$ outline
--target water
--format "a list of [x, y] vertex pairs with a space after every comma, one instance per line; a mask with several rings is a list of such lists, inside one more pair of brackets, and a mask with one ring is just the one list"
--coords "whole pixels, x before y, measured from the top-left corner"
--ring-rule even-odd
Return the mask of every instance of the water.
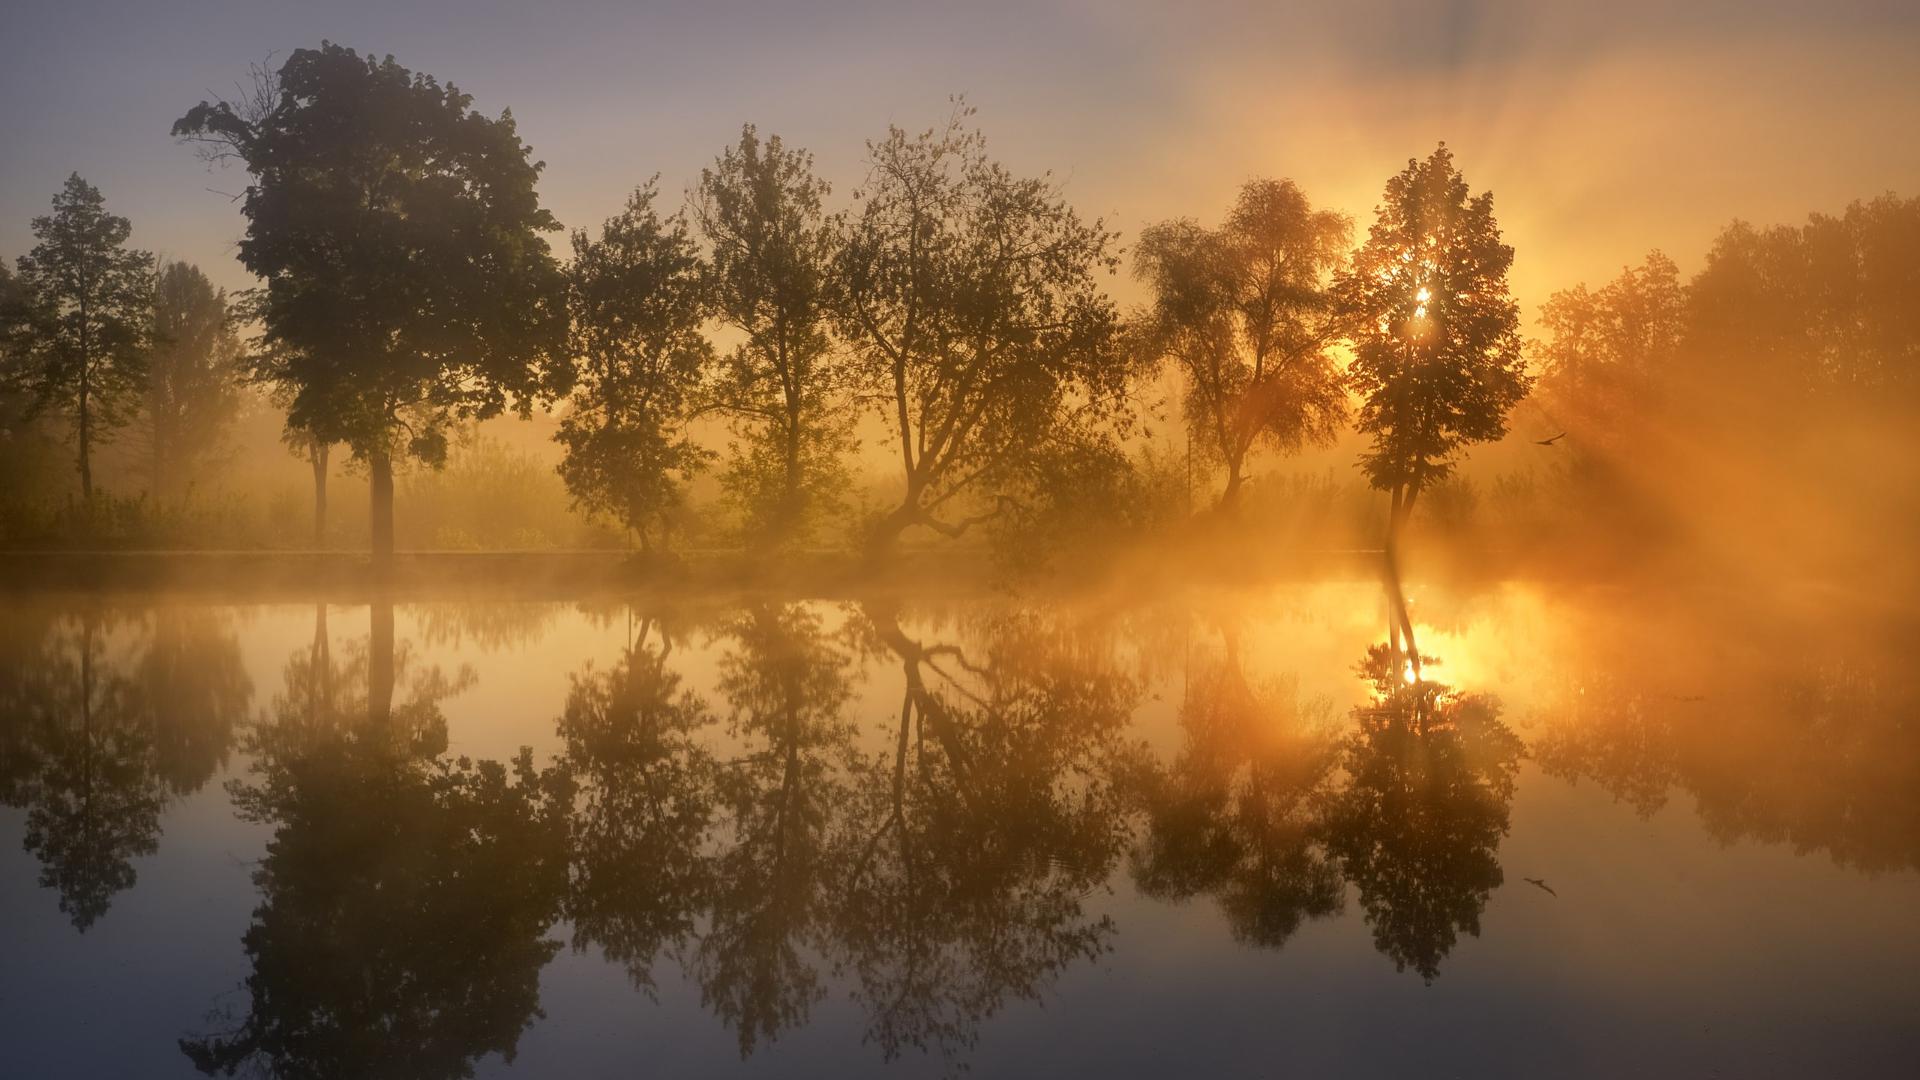
[[916, 601], [261, 604], [143, 596], [15, 597], [0, 627], [0, 1072], [24, 1077], [197, 1075], [197, 1069], [291, 1076], [943, 1075], [1469, 1075], [1908, 1076], [1920, 1055], [1920, 741], [1912, 622], [1865, 596], [1501, 583], [1416, 588], [1410, 600], [1422, 670], [1386, 650], [1388, 607], [1377, 582], [1333, 581], [1134, 603], [961, 598]]

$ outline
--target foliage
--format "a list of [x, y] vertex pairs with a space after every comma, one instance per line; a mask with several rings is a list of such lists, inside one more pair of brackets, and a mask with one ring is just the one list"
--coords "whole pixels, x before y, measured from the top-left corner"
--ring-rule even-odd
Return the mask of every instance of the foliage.
[[1144, 229], [1135, 252], [1135, 274], [1152, 289], [1153, 302], [1136, 322], [1137, 346], [1155, 361], [1173, 360], [1185, 376], [1185, 419], [1205, 455], [1226, 465], [1227, 478], [1221, 506], [1235, 505], [1243, 479], [1243, 461], [1256, 443], [1287, 453], [1306, 445], [1329, 445], [1346, 418], [1346, 387], [1332, 352], [1345, 329], [1329, 288], [1334, 273], [1344, 261], [1351, 221], [1335, 211], [1314, 210], [1292, 181], [1258, 180], [1245, 184], [1224, 226], [1210, 230], [1187, 218], [1165, 222]]
[[606, 222], [597, 241], [582, 230], [573, 233], [574, 260], [569, 270], [569, 307], [579, 383], [557, 436], [567, 454], [559, 469], [577, 506], [635, 529], [644, 550], [665, 537], [688, 481], [709, 456], [687, 433], [686, 423], [697, 402], [699, 384], [714, 352], [700, 330], [707, 308], [702, 266], [683, 214], [662, 218], [654, 207], [655, 187], [650, 183], [631, 194], [624, 211]]
[[1671, 379], [1685, 330], [1686, 293], [1673, 260], [1654, 250], [1640, 267], [1625, 267], [1618, 278], [1596, 291], [1581, 285], [1554, 293], [1541, 308], [1540, 322], [1549, 336], [1533, 346], [1542, 371], [1535, 392], [1558, 424], [1578, 432], [1576, 446], [1616, 447], [1633, 441], [1632, 425], [1656, 410], [1658, 390]]
[[1920, 390], [1920, 318], [1912, 299], [1920, 281], [1920, 197], [1902, 199], [1891, 194], [1851, 204], [1841, 216], [1813, 214], [1805, 225], [1759, 229], [1737, 220], [1716, 238], [1703, 269], [1687, 291], [1687, 347], [1703, 376], [1760, 397], [1771, 390], [1820, 396], [1894, 394], [1910, 401]]
[[329, 43], [294, 51], [274, 77], [268, 105], [201, 102], [173, 125], [174, 135], [211, 144], [242, 161], [253, 175], [242, 205], [249, 227], [238, 249], [242, 263], [265, 281], [258, 311], [266, 347], [258, 377], [289, 387], [289, 426], [310, 433], [341, 436], [376, 469], [375, 550], [390, 546], [390, 485], [378, 482], [398, 446], [432, 465], [443, 459], [449, 422], [498, 414], [511, 404], [525, 416], [534, 400], [564, 390], [570, 370], [562, 361], [563, 293], [561, 274], [541, 233], [559, 228], [534, 191], [542, 163], [531, 161], [509, 111], [491, 119], [471, 109], [470, 96], [427, 75]]
[[224, 290], [217, 290], [197, 266], [173, 261], [160, 269], [154, 285], [153, 349], [148, 366], [146, 430], [152, 475], [150, 489], [154, 496], [176, 495], [222, 453], [230, 427], [243, 402], [239, 382], [244, 356]]
[[1373, 486], [1409, 500], [1430, 484], [1451, 474], [1458, 452], [1468, 444], [1500, 438], [1506, 431], [1507, 414], [1528, 390], [1518, 331], [1518, 307], [1506, 284], [1514, 250], [1501, 242], [1489, 192], [1473, 197], [1444, 144], [1424, 161], [1414, 160], [1387, 184], [1374, 226], [1335, 287], [1352, 324], [1354, 358], [1350, 373], [1362, 401], [1357, 423], [1373, 441], [1361, 464]]
[[750, 539], [777, 544], [807, 539], [823, 514], [839, 509], [848, 476], [841, 459], [851, 447], [845, 366], [828, 331], [838, 227], [822, 211], [829, 186], [813, 174], [811, 154], [786, 148], [777, 135], [762, 142], [749, 124], [736, 144], [703, 171], [692, 196], [694, 216], [710, 248], [708, 278], [714, 315], [744, 338], [723, 360], [713, 391], [714, 404], [735, 418], [735, 445], [722, 479], [731, 497], [744, 510]]
[[53, 214], [32, 219], [35, 247], [18, 261], [18, 290], [6, 381], [27, 395], [29, 416], [51, 407], [71, 422], [83, 499], [90, 504], [94, 496], [93, 449], [131, 419], [146, 370], [152, 298], [151, 255], [124, 247], [132, 227], [126, 218], [107, 213], [101, 192], [74, 173], [53, 200]]
[[839, 264], [846, 295], [841, 327], [854, 346], [854, 375], [859, 393], [876, 407], [898, 449], [904, 492], [899, 505], [873, 528], [874, 551], [882, 554], [906, 528], [921, 524], [952, 537], [999, 512], [998, 508], [954, 522], [937, 515], [958, 502], [1009, 499], [1008, 478], [1025, 457], [1121, 417], [1129, 368], [1116, 343], [1116, 315], [1096, 276], [1117, 266], [1111, 235], [1100, 222], [1083, 223], [1048, 178], [1019, 179], [986, 156], [983, 137], [962, 125], [971, 112], [962, 108], [945, 127], [912, 136], [898, 128], [869, 146], [869, 171]]

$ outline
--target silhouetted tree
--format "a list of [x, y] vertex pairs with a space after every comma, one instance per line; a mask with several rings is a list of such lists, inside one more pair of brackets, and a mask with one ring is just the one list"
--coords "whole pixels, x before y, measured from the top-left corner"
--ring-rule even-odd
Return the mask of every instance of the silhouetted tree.
[[53, 214], [34, 218], [31, 227], [37, 244], [18, 262], [19, 286], [25, 295], [26, 311], [16, 318], [15, 346], [9, 357], [8, 380], [27, 394], [31, 412], [54, 408], [72, 424], [83, 500], [91, 507], [94, 491], [92, 457], [94, 448], [130, 419], [137, 406], [151, 337], [152, 256], [124, 246], [132, 228], [126, 218], [107, 213], [101, 193], [75, 173], [53, 199]]
[[1890, 194], [1850, 205], [1841, 217], [1813, 214], [1805, 225], [1759, 229], [1737, 220], [1717, 237], [1687, 294], [1687, 354], [1711, 386], [1728, 385], [1738, 405], [1767, 407], [1780, 394], [1911, 394], [1920, 388], [1920, 367], [1915, 344], [1920, 338], [1909, 298], [1920, 283], [1920, 198], [1902, 198]]
[[1369, 234], [1335, 287], [1349, 319], [1354, 355], [1349, 375], [1362, 400], [1358, 425], [1373, 441], [1361, 464], [1372, 486], [1391, 494], [1388, 542], [1390, 553], [1419, 492], [1450, 475], [1462, 447], [1504, 435], [1509, 411], [1528, 390], [1518, 330], [1518, 307], [1506, 283], [1514, 251], [1502, 242], [1489, 192], [1473, 197], [1444, 144], [1424, 161], [1412, 160], [1404, 171], [1389, 180]]
[[25, 601], [9, 612], [9, 632], [0, 647], [0, 803], [26, 808], [25, 845], [42, 863], [41, 884], [58, 892], [60, 908], [82, 932], [105, 915], [115, 895], [137, 882], [132, 860], [157, 850], [161, 812], [169, 796], [185, 796], [203, 787], [224, 760], [252, 692], [231, 626], [211, 613], [157, 609], [145, 626], [88, 609], [73, 613]]
[[616, 520], [637, 532], [643, 550], [650, 550], [656, 529], [664, 542], [682, 495], [682, 486], [703, 464], [707, 455], [685, 431], [712, 348], [699, 330], [707, 312], [701, 263], [683, 214], [662, 219], [654, 207], [655, 189], [651, 182], [630, 195], [624, 212], [606, 221], [596, 242], [584, 230], [573, 233], [574, 260], [569, 270], [573, 347], [579, 367], [579, 384], [556, 436], [567, 452], [559, 470], [578, 507]]
[[1223, 464], [1228, 475], [1219, 506], [1229, 510], [1238, 503], [1246, 457], [1257, 444], [1288, 453], [1305, 445], [1330, 443], [1346, 416], [1346, 385], [1331, 350], [1345, 333], [1329, 286], [1343, 261], [1351, 232], [1351, 220], [1332, 210], [1315, 211], [1293, 181], [1257, 180], [1245, 184], [1224, 226], [1210, 230], [1187, 218], [1165, 222], [1144, 229], [1135, 252], [1135, 274], [1150, 287], [1154, 298], [1138, 324], [1139, 345], [1154, 361], [1173, 360], [1184, 375], [1186, 424], [1205, 453]]
[[726, 358], [713, 399], [737, 420], [732, 458], [721, 479], [746, 514], [749, 536], [757, 541], [779, 543], [805, 539], [821, 514], [837, 508], [847, 477], [841, 458], [852, 447], [844, 360], [836, 356], [828, 325], [838, 233], [821, 208], [830, 186], [813, 174], [811, 154], [786, 148], [777, 135], [762, 142], [749, 124], [736, 144], [703, 171], [692, 197], [695, 218], [711, 250], [709, 277], [715, 314], [744, 338]]
[[540, 233], [560, 227], [538, 201], [534, 185], [542, 166], [519, 140], [510, 111], [492, 119], [470, 109], [471, 96], [426, 75], [325, 42], [319, 49], [296, 49], [273, 78], [270, 108], [202, 102], [174, 124], [174, 135], [208, 142], [243, 161], [253, 176], [242, 206], [249, 228], [240, 245], [241, 262], [266, 281], [259, 312], [273, 368], [260, 373], [291, 387], [290, 424], [313, 434], [344, 430], [354, 454], [369, 464], [373, 552], [384, 561], [393, 551], [393, 456], [402, 450], [434, 466], [444, 461], [447, 427], [453, 420], [496, 416], [510, 404], [526, 416], [535, 400], [564, 390], [570, 370], [561, 360], [564, 326], [562, 277]]
[[857, 391], [877, 406], [898, 449], [904, 491], [899, 505], [873, 527], [873, 554], [885, 555], [903, 531], [919, 524], [953, 538], [999, 512], [999, 507], [956, 520], [940, 515], [958, 505], [1008, 498], [1024, 461], [1094, 430], [1123, 403], [1129, 367], [1116, 344], [1116, 313], [1095, 279], [1117, 265], [1110, 235], [1099, 222], [1083, 223], [1047, 178], [1019, 179], [986, 156], [983, 137], [961, 126], [971, 110], [961, 110], [945, 127], [912, 136], [897, 128], [869, 147], [869, 171], [839, 264], [846, 298], [840, 321], [853, 350]]
[[239, 377], [244, 356], [224, 290], [217, 290], [196, 266], [174, 261], [160, 268], [154, 287], [153, 347], [148, 366], [146, 425], [152, 491], [156, 497], [179, 494], [184, 484], [217, 456], [241, 404]]

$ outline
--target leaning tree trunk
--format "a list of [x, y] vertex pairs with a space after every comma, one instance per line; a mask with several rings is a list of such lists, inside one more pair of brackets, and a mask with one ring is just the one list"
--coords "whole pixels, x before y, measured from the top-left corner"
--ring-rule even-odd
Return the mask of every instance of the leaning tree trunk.
[[1228, 461], [1228, 478], [1218, 504], [1218, 509], [1224, 514], [1231, 515], [1237, 513], [1240, 502], [1241, 489], [1244, 481], [1241, 471], [1241, 459], [1237, 458]]
[[369, 456], [370, 486], [370, 534], [372, 559], [377, 567], [385, 568], [391, 565], [394, 552], [393, 477], [391, 452], [382, 446]]

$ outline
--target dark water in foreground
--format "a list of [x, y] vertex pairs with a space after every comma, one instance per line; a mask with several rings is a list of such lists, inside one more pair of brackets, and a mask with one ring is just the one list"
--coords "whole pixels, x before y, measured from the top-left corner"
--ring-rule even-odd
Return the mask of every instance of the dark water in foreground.
[[0, 1075], [30, 1077], [245, 1075], [344, 1077], [795, 1075], [1441, 1075], [1912, 1076], [1920, 1055], [1920, 697], [1913, 625], [1826, 594], [1768, 599], [1509, 584], [1414, 592], [1423, 679], [1383, 648], [1387, 608], [1377, 583], [1332, 582], [1122, 606], [1003, 601], [926, 603], [226, 605], [106, 597], [16, 600], [0, 626]]

